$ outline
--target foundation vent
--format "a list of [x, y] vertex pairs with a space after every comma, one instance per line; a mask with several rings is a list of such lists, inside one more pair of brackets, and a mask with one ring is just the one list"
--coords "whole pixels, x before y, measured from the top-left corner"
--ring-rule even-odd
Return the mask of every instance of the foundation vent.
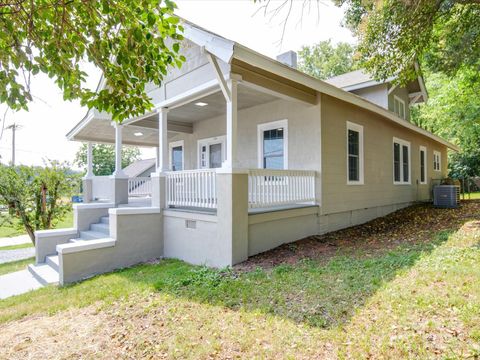
[[196, 229], [197, 225], [197, 222], [194, 220], [185, 220], [185, 227], [189, 229]]

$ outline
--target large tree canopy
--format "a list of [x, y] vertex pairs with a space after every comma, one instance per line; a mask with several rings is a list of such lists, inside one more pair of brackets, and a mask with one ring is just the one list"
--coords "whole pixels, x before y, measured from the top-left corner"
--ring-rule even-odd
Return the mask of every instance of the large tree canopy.
[[355, 48], [350, 44], [341, 42], [335, 45], [332, 44], [331, 40], [323, 41], [311, 46], [304, 46], [299, 52], [299, 70], [300, 70], [310, 75], [322, 80], [351, 71], [355, 69], [356, 63], [354, 56]]
[[[41, 71], [53, 79], [63, 92], [65, 100], [80, 99], [83, 104], [110, 113], [114, 120], [120, 121], [129, 117], [141, 114], [152, 107], [145, 90], [148, 83], [160, 85], [169, 67], [179, 67], [185, 59], [179, 53], [182, 28], [177, 17], [173, 13], [175, 5], [171, 0], [95, 0], [73, 1], [41, 0], [19, 0], [0, 4], [0, 103], [5, 103], [14, 110], [27, 109], [32, 97], [30, 90], [30, 78]], [[81, 66], [84, 61], [91, 62], [101, 70], [106, 86], [103, 90], [95, 92], [85, 86], [86, 75]]]
[[415, 61], [419, 60], [435, 71], [440, 71], [451, 74], [466, 66], [473, 67], [478, 71], [480, 67], [480, 0], [383, 0], [379, 1], [367, 0], [335, 0], [337, 5], [347, 5], [346, 22], [359, 37], [359, 52], [363, 61], [363, 65], [377, 77], [384, 79], [397, 74], [400, 82], [405, 82], [417, 76], [413, 65]]

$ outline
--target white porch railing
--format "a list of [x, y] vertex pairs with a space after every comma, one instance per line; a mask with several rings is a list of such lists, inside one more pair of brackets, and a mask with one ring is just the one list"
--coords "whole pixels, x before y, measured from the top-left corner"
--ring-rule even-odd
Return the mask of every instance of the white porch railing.
[[167, 206], [180, 206], [189, 207], [212, 208], [217, 208], [216, 179], [216, 173], [215, 169], [199, 169], [197, 170], [188, 170], [172, 172], [168, 172], [166, 175], [167, 199]]
[[151, 196], [152, 192], [152, 185], [151, 178], [147, 177], [135, 177], [137, 178], [132, 178], [128, 180], [128, 195], [131, 196]]
[[264, 208], [292, 204], [302, 204], [315, 203], [315, 171], [289, 170], [249, 169], [248, 184], [249, 208]]

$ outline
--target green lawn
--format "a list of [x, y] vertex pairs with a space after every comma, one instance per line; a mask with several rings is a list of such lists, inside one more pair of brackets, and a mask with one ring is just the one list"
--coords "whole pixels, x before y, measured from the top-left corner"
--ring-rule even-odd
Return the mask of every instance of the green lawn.
[[[7, 237], [12, 237], [25, 234], [25, 231], [21, 228], [19, 228], [16, 222], [13, 224], [5, 224], [1, 226], [0, 227], [0, 238]], [[56, 228], [65, 228], [72, 227], [73, 225], [73, 211], [70, 211], [64, 219], [57, 224]], [[0, 245], [1, 247], [1, 243], [0, 241]]]
[[[31, 243], [26, 243], [24, 244], [12, 245], [8, 246], [0, 246], [0, 251], [10, 250], [14, 250], [28, 248], [33, 247], [33, 244]], [[1, 245], [1, 242], [0, 244]]]
[[23, 270], [30, 264], [34, 262], [34, 257], [26, 259], [17, 261], [16, 261], [0, 264], [0, 275], [2, 275], [13, 272], [21, 270]]
[[480, 192], [473, 192], [475, 193], [471, 193], [468, 195], [467, 193], [466, 197], [465, 195], [466, 199], [476, 200], [480, 199]]
[[[64, 288], [48, 287], [26, 294], [0, 301], [0, 358], [50, 357], [67, 358], [77, 356], [94, 357], [99, 347], [104, 358], [115, 358], [127, 355], [132, 358], [351, 358], [478, 358], [480, 352], [480, 203], [470, 202], [458, 210], [419, 207], [398, 216], [404, 222], [396, 224], [395, 217], [332, 235], [328, 239], [337, 239], [330, 256], [319, 254], [292, 262], [264, 268], [215, 270], [186, 264], [175, 260], [165, 260], [103, 275]], [[306, 244], [301, 242], [284, 248], [282, 252], [298, 253]], [[74, 333], [75, 337], [65, 337], [65, 333]], [[422, 239], [411, 240], [422, 233]]]

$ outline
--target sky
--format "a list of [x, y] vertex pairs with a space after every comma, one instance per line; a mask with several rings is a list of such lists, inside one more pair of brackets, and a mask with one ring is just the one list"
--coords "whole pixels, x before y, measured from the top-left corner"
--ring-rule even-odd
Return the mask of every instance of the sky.
[[[303, 6], [304, 0], [294, 0], [282, 40], [283, 23], [288, 10], [285, 6], [273, 17], [273, 12], [282, 4], [284, 0], [272, 0], [266, 10], [251, 0], [177, 0], [178, 9], [176, 14], [207, 29], [273, 58], [280, 53], [290, 50], [299, 51], [303, 45], [311, 45], [323, 40], [332, 39], [333, 43], [355, 41], [349, 30], [341, 26], [343, 11], [329, 2], [311, 0], [310, 8]], [[31, 86], [34, 101], [30, 104], [28, 112], [24, 111], [14, 113], [7, 111], [5, 118], [5, 126], [15, 123], [21, 126], [16, 133], [16, 164], [35, 165], [42, 165], [46, 159], [73, 162], [79, 143], [68, 141], [65, 135], [87, 112], [86, 108], [80, 106], [79, 102], [69, 102], [63, 101], [62, 93], [48, 77], [40, 74], [33, 78]], [[6, 129], [2, 131], [0, 125], [0, 162], [6, 163], [11, 161], [12, 147], [12, 131]], [[88, 87], [95, 88], [100, 74], [91, 66], [87, 66], [90, 76], [88, 82]], [[142, 158], [154, 157], [154, 151], [150, 149], [142, 149]], [[0, 105], [0, 121], [3, 117], [6, 109]]]

